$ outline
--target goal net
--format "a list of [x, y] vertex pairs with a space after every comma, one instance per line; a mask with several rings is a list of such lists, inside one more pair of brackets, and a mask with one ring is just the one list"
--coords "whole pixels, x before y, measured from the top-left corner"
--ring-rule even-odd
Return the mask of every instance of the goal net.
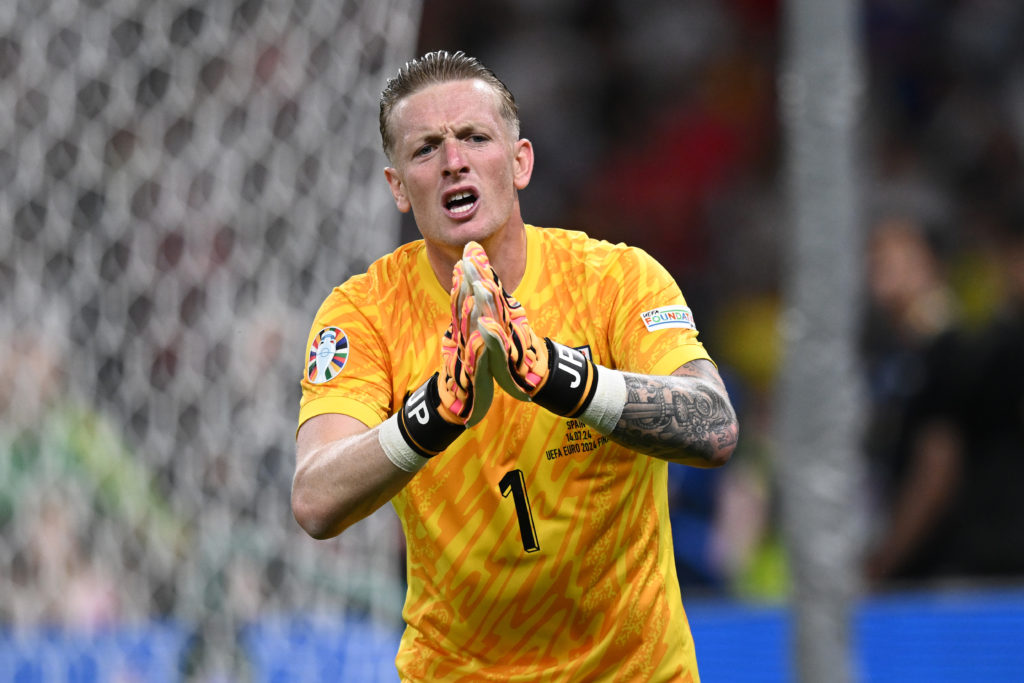
[[380, 88], [413, 49], [420, 10], [413, 0], [23, 0], [0, 5], [0, 216], [0, 596], [0, 679], [27, 671], [49, 680], [38, 633], [54, 626], [96, 647], [102, 632], [112, 654], [88, 664], [100, 680], [117, 677], [140, 630], [169, 631], [168, 659], [179, 674], [208, 677], [257, 667], [260, 651], [251, 638], [296, 614], [313, 621], [343, 616], [394, 632], [404, 594], [400, 530], [389, 507], [332, 541], [312, 542], [295, 524], [290, 510], [293, 440], [306, 335], [319, 302], [333, 287], [397, 244], [399, 223], [383, 177], [375, 115]]

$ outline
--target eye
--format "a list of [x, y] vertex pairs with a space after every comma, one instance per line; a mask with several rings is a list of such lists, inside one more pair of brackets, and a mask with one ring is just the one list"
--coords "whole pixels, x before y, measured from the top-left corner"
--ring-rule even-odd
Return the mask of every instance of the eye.
[[414, 156], [424, 156], [430, 153], [434, 149], [434, 145], [430, 144], [425, 144], [417, 149], [414, 153]]
[[479, 143], [483, 143], [488, 141], [489, 139], [486, 135], [482, 134], [473, 134], [468, 137], [469, 142]]

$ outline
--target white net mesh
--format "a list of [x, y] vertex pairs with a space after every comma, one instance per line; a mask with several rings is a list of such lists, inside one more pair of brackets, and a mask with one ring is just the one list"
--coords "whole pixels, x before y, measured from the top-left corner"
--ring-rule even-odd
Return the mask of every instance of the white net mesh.
[[385, 510], [331, 543], [309, 541], [293, 521], [289, 503], [298, 384], [306, 335], [314, 310], [331, 287], [395, 245], [398, 221], [380, 170], [384, 165], [375, 124], [379, 88], [413, 48], [419, 9], [415, 0], [24, 0], [0, 3], [0, 98], [8, 115], [0, 117], [0, 444], [0, 616], [8, 649], [41, 624], [58, 623], [78, 628], [164, 619], [179, 626], [187, 640], [174, 666], [182, 672], [236, 671], [251, 664], [240, 635], [253, 617], [270, 614], [358, 613], [393, 627], [403, 598], [397, 522]]

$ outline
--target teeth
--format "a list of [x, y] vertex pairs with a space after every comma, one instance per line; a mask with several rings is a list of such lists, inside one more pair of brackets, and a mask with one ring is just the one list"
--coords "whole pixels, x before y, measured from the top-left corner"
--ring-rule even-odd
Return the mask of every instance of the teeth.
[[[466, 191], [462, 191], [450, 197], [445, 204], [449, 211], [455, 214], [459, 214], [467, 212], [475, 205], [475, 198], [472, 192]], [[458, 204], [465, 200], [471, 200], [464, 204]]]

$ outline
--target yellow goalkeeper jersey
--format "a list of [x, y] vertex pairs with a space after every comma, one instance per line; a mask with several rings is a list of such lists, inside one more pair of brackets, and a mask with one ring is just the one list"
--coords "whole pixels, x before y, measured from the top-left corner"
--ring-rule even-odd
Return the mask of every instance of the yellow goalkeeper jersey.
[[[584, 425], [511, 398], [497, 388], [488, 416], [428, 463], [392, 501], [402, 523], [407, 545], [407, 593], [403, 614], [406, 625], [396, 662], [403, 681], [699, 681], [692, 639], [676, 578], [667, 501], [667, 464], [614, 443]], [[637, 373], [668, 374], [689, 361], [708, 358], [682, 294], [668, 273], [643, 250], [594, 240], [579, 232], [528, 226], [526, 272], [515, 293], [538, 333], [588, 353], [597, 364]], [[332, 292], [320, 308], [310, 333], [299, 421], [324, 413], [350, 414], [372, 428], [400, 409], [405, 398], [440, 367], [440, 337], [450, 321], [449, 296], [429, 266], [422, 240], [402, 246]]]

